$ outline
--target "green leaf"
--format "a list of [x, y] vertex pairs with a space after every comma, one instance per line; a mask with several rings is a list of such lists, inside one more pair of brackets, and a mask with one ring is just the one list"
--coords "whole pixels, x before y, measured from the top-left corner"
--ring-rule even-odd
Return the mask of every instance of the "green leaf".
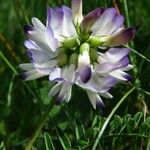
[[121, 116], [115, 115], [111, 123], [110, 124], [110, 133], [111, 133], [115, 130], [119, 130], [117, 129], [121, 126], [122, 122], [122, 119], [119, 117]]
[[143, 122], [140, 127], [139, 132], [140, 134], [144, 135], [146, 135], [144, 134], [149, 135], [150, 131], [150, 124], [146, 123], [148, 122]]
[[32, 145], [32, 150], [37, 150], [37, 148], [33, 146]]
[[135, 114], [134, 118], [136, 125], [135, 123], [135, 128], [136, 128], [141, 120], [141, 119], [143, 116], [142, 112], [137, 112], [139, 113]]
[[147, 122], [150, 126], [150, 117], [147, 117], [145, 122]]
[[127, 131], [128, 133], [132, 133], [134, 130], [136, 121], [135, 123], [135, 121], [132, 117], [127, 123]]
[[68, 148], [71, 148], [71, 143], [69, 138], [66, 133], [65, 135], [65, 132], [64, 132], [60, 129], [56, 129], [57, 134], [60, 142], [64, 150], [68, 150]]
[[99, 124], [100, 120], [100, 116], [96, 115], [93, 120], [92, 127], [97, 126], [95, 125]]
[[46, 150], [55, 150], [55, 148], [52, 141], [51, 137], [48, 133], [44, 133], [44, 138]]
[[82, 123], [81, 123], [78, 125], [77, 123], [75, 128], [76, 136], [77, 140], [80, 140], [84, 135], [85, 137], [85, 131], [84, 127]]
[[6, 150], [5, 145], [4, 147], [4, 142], [1, 142], [0, 146], [0, 150]]
[[49, 88], [47, 86], [42, 88], [41, 87], [40, 92], [41, 100], [44, 105], [48, 105], [49, 104], [51, 99], [48, 95], [49, 91]]

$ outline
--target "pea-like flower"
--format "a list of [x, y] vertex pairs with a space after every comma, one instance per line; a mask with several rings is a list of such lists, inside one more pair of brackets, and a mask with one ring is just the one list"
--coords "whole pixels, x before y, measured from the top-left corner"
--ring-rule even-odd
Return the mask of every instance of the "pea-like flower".
[[54, 8], [48, 8], [47, 13], [47, 19], [46, 26], [36, 18], [32, 18], [32, 25], [25, 25], [24, 30], [28, 38], [25, 44], [29, 58], [31, 59], [31, 63], [20, 64], [20, 68], [26, 71], [22, 75], [23, 80], [33, 80], [45, 76], [49, 76], [49, 81], [56, 83], [49, 93], [49, 96], [55, 97], [57, 105], [64, 101], [70, 101], [72, 90], [72, 85], [75, 84], [84, 89], [89, 97], [90, 101], [94, 108], [104, 106], [100, 96], [108, 98], [112, 98], [112, 95], [108, 92], [113, 85], [122, 80], [126, 81], [132, 78], [125, 72], [133, 67], [129, 63], [128, 54], [131, 50], [127, 48], [115, 48], [116, 46], [120, 46], [128, 42], [133, 39], [135, 32], [134, 28], [125, 28], [123, 24], [124, 20], [123, 16], [119, 14], [115, 8], [98, 8], [91, 12], [85, 16], [82, 15], [82, 0], [72, 0], [72, 9], [65, 6]]

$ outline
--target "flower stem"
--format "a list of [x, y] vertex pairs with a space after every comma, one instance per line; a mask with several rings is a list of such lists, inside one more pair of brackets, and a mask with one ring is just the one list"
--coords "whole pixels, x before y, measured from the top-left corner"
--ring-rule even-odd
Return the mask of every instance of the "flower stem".
[[49, 115], [54, 106], [54, 102], [55, 101], [51, 100], [50, 107], [49, 106], [43, 115], [42, 115], [39, 121], [39, 123], [31, 138], [26, 147], [25, 150], [31, 150], [32, 147], [34, 143], [38, 137], [43, 127], [47, 121], [49, 117]]
[[[13, 66], [9, 61], [4, 55], [2, 51], [0, 51], [0, 56], [8, 66], [10, 68], [14, 74], [14, 75], [18, 76], [19, 74], [15, 68], [14, 66], [13, 68]], [[37, 98], [36, 96], [32, 90], [25, 81], [21, 80], [22, 82], [26, 87], [31, 94], [36, 100]]]
[[17, 71], [16, 70], [12, 65], [7, 59], [2, 52], [1, 50], [0, 52], [0, 56], [6, 63], [15, 74], [15, 75], [19, 75]]
[[137, 87], [134, 87], [128, 91], [120, 100], [113, 109], [107, 118], [99, 132], [94, 144], [92, 148], [92, 150], [96, 150], [96, 148], [105, 130], [110, 120], [116, 111], [119, 107], [124, 101], [136, 88]]

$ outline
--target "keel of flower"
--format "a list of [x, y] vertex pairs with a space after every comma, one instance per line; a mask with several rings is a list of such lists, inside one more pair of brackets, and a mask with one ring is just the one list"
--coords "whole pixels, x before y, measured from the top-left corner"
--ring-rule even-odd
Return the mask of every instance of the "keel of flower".
[[135, 28], [125, 28], [123, 23], [125, 18], [117, 12], [115, 8], [98, 8], [83, 17], [82, 10], [82, 0], [72, 0], [72, 9], [65, 6], [54, 8], [48, 8], [46, 26], [36, 18], [32, 18], [32, 25], [27, 25], [23, 28], [28, 38], [25, 44], [31, 63], [21, 64], [20, 68], [26, 71], [22, 74], [22, 78], [26, 80], [33, 80], [45, 76], [49, 76], [49, 81], [55, 83], [55, 86], [50, 91], [49, 96], [55, 97], [57, 105], [64, 101], [68, 102], [71, 99], [72, 85], [75, 84], [85, 90], [94, 108], [104, 106], [100, 96], [107, 98], [112, 98], [112, 95], [108, 91], [117, 83], [122, 80], [125, 81], [131, 80], [131, 77], [125, 72], [132, 68], [129, 63], [128, 54], [131, 50], [127, 48], [117, 48], [114, 46], [120, 46], [128, 42], [133, 39], [135, 32]]
[[88, 82], [91, 77], [92, 72], [91, 74], [90, 59], [89, 52], [90, 48], [89, 50], [89, 45], [87, 43], [83, 43], [85, 44], [82, 44], [80, 48], [80, 53], [82, 54], [79, 54], [78, 61], [78, 68], [80, 77], [83, 83], [84, 83]]

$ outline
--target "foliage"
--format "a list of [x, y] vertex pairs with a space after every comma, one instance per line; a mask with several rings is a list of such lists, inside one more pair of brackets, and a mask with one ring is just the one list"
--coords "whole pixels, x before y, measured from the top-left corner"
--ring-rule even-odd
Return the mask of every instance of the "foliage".
[[[63, 149], [67, 150], [84, 149], [91, 150], [98, 136], [98, 134], [101, 130], [107, 117], [112, 114], [104, 131], [97, 145], [97, 149], [111, 150], [124, 150], [129, 149], [133, 150], [144, 149], [150, 150], [150, 116], [149, 111], [150, 103], [149, 98], [150, 80], [150, 61], [149, 44], [150, 32], [149, 28], [150, 20], [149, 14], [150, 4], [147, 0], [138, 1], [140, 0], [129, 1], [125, 0], [83, 0], [84, 6], [84, 14], [98, 7], [118, 7], [119, 11], [126, 17], [126, 26], [135, 26], [136, 30], [136, 36], [134, 42], [127, 46], [132, 47], [132, 51], [130, 54], [130, 60], [134, 67], [130, 73], [133, 77], [132, 82], [126, 83], [121, 83], [114, 87], [111, 92], [114, 96], [113, 100], [104, 100], [106, 107], [102, 110], [94, 110], [90, 104], [87, 96], [82, 90], [76, 87], [74, 89], [71, 101], [67, 104], [63, 104], [59, 106], [54, 106], [50, 112], [50, 109], [52, 100], [48, 98], [47, 94], [52, 85], [52, 83], [45, 82], [45, 78], [40, 79], [37, 81], [31, 81], [26, 83], [18, 78], [20, 71], [18, 64], [22, 62], [28, 62], [26, 53], [23, 45], [25, 38], [23, 31], [23, 25], [30, 23], [31, 16], [34, 16], [45, 22], [46, 14], [46, 8], [49, 6], [54, 7], [64, 5], [70, 6], [70, 0], [38, 0], [40, 1], [32, 0], [33, 1], [25, 0], [2, 0], [0, 7], [0, 90], [0, 150], [10, 149], [13, 150], [19, 150], [24, 149], [27, 144], [31, 142], [34, 137], [35, 141], [31, 143], [32, 149], [43, 150], [48, 150]], [[113, 109], [124, 95], [127, 95], [123, 102], [115, 112], [115, 116], [111, 113]], [[134, 91], [128, 95], [125, 94], [133, 87], [135, 87]]]

